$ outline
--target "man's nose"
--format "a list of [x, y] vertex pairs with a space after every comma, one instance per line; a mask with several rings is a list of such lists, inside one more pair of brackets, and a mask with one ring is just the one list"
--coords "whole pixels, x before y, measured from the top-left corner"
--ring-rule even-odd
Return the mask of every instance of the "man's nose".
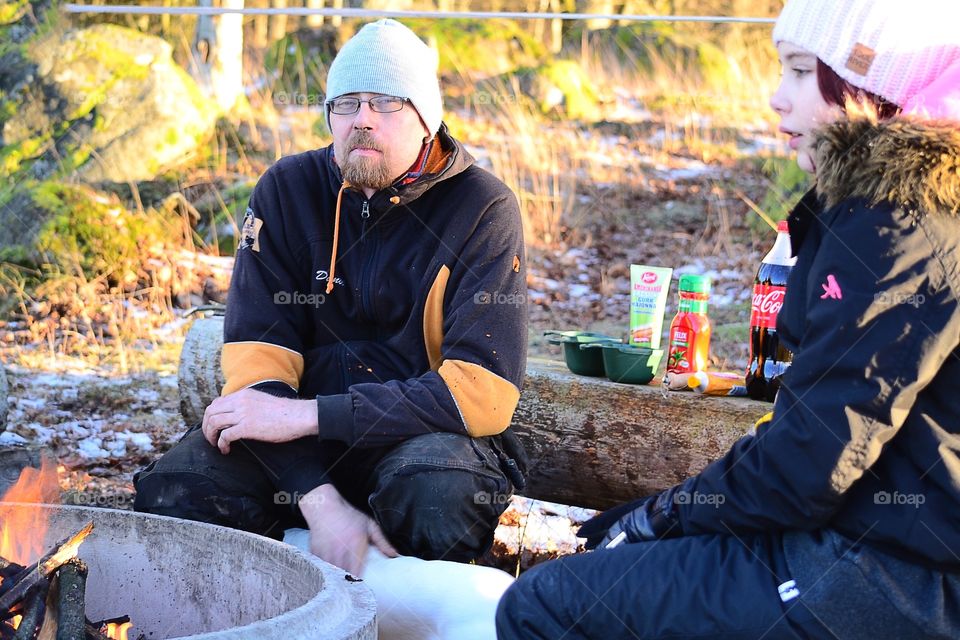
[[373, 123], [376, 117], [376, 113], [371, 109], [368, 102], [360, 102], [359, 109], [355, 116], [353, 127], [355, 129], [370, 129], [373, 127]]

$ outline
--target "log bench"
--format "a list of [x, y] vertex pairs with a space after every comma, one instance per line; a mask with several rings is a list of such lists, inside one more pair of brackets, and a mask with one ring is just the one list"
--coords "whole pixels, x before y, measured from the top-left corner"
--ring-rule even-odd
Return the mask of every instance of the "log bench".
[[[571, 505], [600, 509], [665, 488], [699, 471], [710, 461], [720, 456], [772, 406], [742, 398], [717, 398], [682, 392], [664, 393], [656, 381], [650, 385], [630, 385], [571, 374], [562, 362], [530, 358], [519, 404], [511, 427], [527, 449], [531, 464], [525, 496]], [[221, 316], [198, 318], [187, 333], [180, 361], [179, 380], [181, 412], [187, 424], [199, 422], [207, 405], [218, 395], [223, 383], [219, 357], [222, 346], [223, 320]]]

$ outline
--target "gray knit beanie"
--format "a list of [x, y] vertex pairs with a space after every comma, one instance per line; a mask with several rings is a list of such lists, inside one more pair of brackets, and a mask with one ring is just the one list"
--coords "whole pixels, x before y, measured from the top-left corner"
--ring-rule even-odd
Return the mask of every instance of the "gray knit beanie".
[[[442, 118], [442, 101], [437, 74], [438, 55], [407, 27], [392, 19], [383, 19], [366, 25], [348, 41], [338, 53], [329, 69], [326, 87], [326, 102], [349, 93], [369, 92], [408, 98], [416, 109], [432, 136], [439, 130]], [[325, 113], [329, 127], [329, 104], [325, 104]]]

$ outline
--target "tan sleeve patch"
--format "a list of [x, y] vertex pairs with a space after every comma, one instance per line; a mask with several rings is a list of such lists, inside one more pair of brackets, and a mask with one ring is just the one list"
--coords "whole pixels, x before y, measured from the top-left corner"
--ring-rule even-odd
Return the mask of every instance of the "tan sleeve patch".
[[513, 270], [514, 272], [519, 273], [521, 264], [519, 257], [515, 255], [513, 261]]
[[297, 352], [272, 344], [260, 342], [225, 343], [221, 355], [221, 366], [226, 382], [221, 394], [222, 396], [264, 381], [273, 380], [284, 382], [297, 391], [304, 367], [303, 356]]
[[499, 434], [509, 426], [520, 397], [520, 392], [512, 383], [477, 364], [456, 360], [445, 360], [439, 369], [439, 374], [448, 387], [458, 408], [467, 433], [474, 437], [486, 436]]
[[450, 274], [450, 270], [445, 264], [440, 270], [428, 293], [424, 306], [423, 327], [423, 332], [425, 347], [431, 370], [437, 371], [441, 365], [442, 359], [441, 347], [443, 340], [443, 301], [446, 287]]

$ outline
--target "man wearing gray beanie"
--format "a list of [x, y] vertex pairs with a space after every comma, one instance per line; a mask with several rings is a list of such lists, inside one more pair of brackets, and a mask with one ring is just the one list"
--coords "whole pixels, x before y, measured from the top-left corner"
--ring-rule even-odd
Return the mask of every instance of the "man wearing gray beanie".
[[286, 527], [308, 525], [313, 552], [359, 575], [370, 543], [387, 553], [467, 562], [489, 550], [498, 520], [513, 491], [524, 486], [525, 457], [509, 428], [525, 372], [526, 332], [524, 246], [517, 200], [502, 182], [481, 168], [444, 126], [435, 52], [406, 27], [391, 19], [365, 25], [340, 51], [328, 71], [325, 113], [334, 144], [280, 160], [259, 181], [247, 208], [227, 306], [222, 366], [226, 382], [220, 397], [207, 408], [202, 424], [136, 477], [136, 509], [212, 522], [278, 537]]

